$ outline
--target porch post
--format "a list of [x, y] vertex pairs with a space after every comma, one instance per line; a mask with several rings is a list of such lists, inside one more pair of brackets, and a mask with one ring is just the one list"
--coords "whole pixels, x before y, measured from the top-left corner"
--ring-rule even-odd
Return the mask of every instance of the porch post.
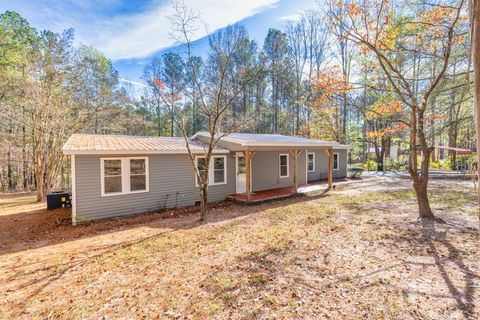
[[333, 184], [333, 150], [331, 149], [324, 149], [324, 150], [328, 157], [328, 186], [329, 190], [332, 186]]
[[290, 153], [291, 154], [294, 161], [293, 166], [293, 186], [294, 190], [293, 190], [295, 194], [298, 193], [298, 172], [297, 174], [298, 161], [297, 161], [299, 156], [301, 152], [301, 150], [291, 150]]
[[246, 166], [246, 191], [247, 201], [250, 202], [251, 200], [251, 160], [253, 157], [256, 151], [246, 150], [243, 153], [245, 158]]

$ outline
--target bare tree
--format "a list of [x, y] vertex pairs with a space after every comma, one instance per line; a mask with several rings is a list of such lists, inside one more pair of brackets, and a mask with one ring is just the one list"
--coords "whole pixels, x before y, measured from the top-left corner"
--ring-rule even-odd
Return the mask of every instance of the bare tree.
[[235, 69], [235, 55], [244, 38], [239, 26], [231, 26], [222, 31], [217, 32], [209, 36], [209, 49], [208, 65], [201, 70], [196, 67], [192, 50], [192, 42], [201, 22], [200, 17], [182, 2], [173, 2], [174, 13], [171, 18], [175, 38], [185, 47], [185, 62], [191, 73], [191, 80], [194, 84], [194, 90], [189, 90], [189, 86], [184, 86], [182, 91], [184, 95], [193, 101], [198, 101], [198, 112], [197, 116], [201, 117], [205, 125], [205, 129], [208, 133], [208, 138], [201, 141], [204, 150], [202, 168], [199, 167], [196, 161], [196, 154], [192, 151], [190, 138], [187, 129], [187, 120], [189, 116], [183, 104], [175, 104], [169, 103], [171, 98], [166, 92], [162, 78], [156, 81], [159, 94], [166, 103], [178, 129], [184, 139], [190, 160], [198, 183], [200, 196], [200, 221], [205, 221], [207, 214], [209, 168], [214, 150], [221, 139], [245, 125], [247, 120], [230, 117], [231, 108], [235, 100], [259, 74], [259, 69], [238, 69], [233, 77], [240, 80], [237, 86], [232, 86], [232, 74], [230, 70]]
[[[312, 89], [309, 80], [313, 77], [315, 72], [321, 69], [322, 65], [326, 63], [325, 59], [327, 42], [327, 25], [323, 23], [321, 13], [318, 11], [311, 10], [301, 15], [300, 21], [292, 21], [287, 24], [286, 30], [289, 54], [293, 61], [294, 69], [295, 107], [295, 123], [293, 133], [299, 134], [301, 123], [301, 116], [302, 106], [308, 105], [312, 96]], [[307, 115], [307, 123], [311, 118]]]
[[[41, 201], [55, 184], [60, 172], [65, 166], [64, 156], [61, 149], [66, 139], [73, 133], [82, 130], [91, 122], [95, 131], [98, 129], [98, 121], [94, 121], [98, 112], [111, 103], [117, 82], [117, 75], [109, 61], [98, 51], [89, 47], [76, 48], [72, 46], [73, 36], [73, 30], [68, 30], [59, 35], [46, 30], [40, 34], [36, 41], [37, 49], [31, 63], [25, 67], [25, 84], [22, 91], [22, 95], [17, 96], [15, 103], [0, 104], [0, 115], [22, 127], [23, 144], [26, 149], [27, 140], [26, 136], [28, 131], [28, 143], [31, 149], [31, 161], [37, 197], [37, 201]], [[26, 160], [26, 151], [22, 151], [22, 158]]]
[[[350, 79], [354, 52], [354, 43], [351, 38], [348, 37], [348, 29], [353, 25], [347, 20], [343, 20], [341, 24], [333, 24], [333, 29], [335, 36], [335, 41], [337, 50], [333, 52], [335, 56], [340, 63], [341, 69], [345, 83], [348, 83]], [[340, 140], [342, 143], [346, 143], [347, 136], [348, 116], [348, 92], [344, 91], [342, 98], [342, 109], [340, 113], [341, 117], [339, 123], [341, 123], [341, 131]], [[336, 6], [332, 6], [330, 10], [330, 16], [337, 17], [346, 15], [348, 11], [348, 2], [339, 1]]]

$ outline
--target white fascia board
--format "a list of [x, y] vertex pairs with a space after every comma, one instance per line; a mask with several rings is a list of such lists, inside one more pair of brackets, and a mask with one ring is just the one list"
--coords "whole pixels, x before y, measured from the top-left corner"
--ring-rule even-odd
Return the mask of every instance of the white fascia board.
[[322, 144], [302, 143], [294, 143], [290, 144], [280, 143], [244, 143], [246, 144], [242, 144], [242, 146], [249, 147], [300, 147], [331, 147], [335, 148], [337, 146], [334, 144]]
[[[328, 143], [276, 143], [254, 142], [250, 142], [247, 140], [232, 138], [227, 135], [218, 140], [220, 141], [224, 141], [238, 144], [243, 147], [334, 147], [340, 144], [336, 142]], [[202, 136], [208, 138], [211, 136], [198, 132], [192, 136], [192, 140], [193, 139], [198, 136]]]
[[189, 139], [193, 140], [197, 138], [199, 136], [206, 136], [204, 135], [200, 132], [195, 133], [193, 136], [192, 135]]
[[349, 145], [336, 145], [338, 146], [333, 146], [333, 149], [337, 149], [344, 150], [352, 149], [353, 148]]

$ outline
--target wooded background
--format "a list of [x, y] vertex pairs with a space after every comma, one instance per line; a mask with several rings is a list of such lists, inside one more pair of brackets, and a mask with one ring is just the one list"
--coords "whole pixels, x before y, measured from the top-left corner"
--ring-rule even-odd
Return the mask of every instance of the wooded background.
[[[332, 1], [327, 7], [303, 13], [299, 19], [289, 22], [281, 29], [270, 28], [262, 44], [250, 38], [244, 26], [238, 24], [212, 34], [209, 39], [209, 50], [193, 58], [195, 63], [186, 63], [181, 46], [157, 56], [145, 67], [143, 78], [147, 86], [140, 95], [128, 85], [119, 83], [119, 77], [110, 60], [93, 47], [73, 45], [74, 30], [66, 30], [59, 35], [50, 31], [38, 31], [16, 12], [0, 13], [0, 192], [35, 190], [40, 199], [52, 188], [69, 187], [69, 164], [61, 153], [61, 146], [72, 133], [85, 133], [172, 136], [181, 136], [164, 99], [168, 91], [169, 103], [176, 104], [188, 115], [186, 129], [191, 134], [208, 126], [198, 111], [199, 102], [192, 79], [192, 73], [201, 74], [201, 80], [207, 84], [217, 79], [219, 45], [236, 52], [226, 77], [226, 88], [232, 92], [241, 90], [228, 113], [230, 119], [249, 119], [241, 131], [255, 133], [276, 133], [339, 141], [353, 146], [349, 156], [350, 163], [367, 163], [370, 155], [381, 170], [384, 162], [398, 169], [400, 159], [389, 159], [390, 149], [394, 144], [406, 153], [411, 149], [408, 106], [390, 80], [403, 79], [409, 86], [400, 87], [401, 94], [410, 87], [412, 97], [421, 99], [432, 83], [439, 78], [426, 103], [424, 131], [429, 146], [440, 145], [475, 149], [475, 130], [471, 88], [468, 84], [470, 43], [467, 9], [463, 2], [455, 1], [432, 2], [382, 1], [371, 5], [345, 1]], [[397, 72], [390, 75], [382, 70], [372, 49], [365, 44], [374, 28], [377, 36], [372, 42], [375, 48], [390, 61]], [[431, 160], [434, 165], [452, 168], [455, 163], [455, 153], [450, 153], [446, 161], [440, 162], [436, 153], [432, 153]], [[367, 13], [377, 24], [353, 25], [352, 20]], [[256, 70], [257, 77], [246, 84], [242, 82], [249, 70]], [[446, 56], [446, 45], [451, 43], [451, 52]], [[159, 79], [164, 97], [159, 97]], [[460, 18], [452, 24], [457, 11]], [[355, 38], [352, 30], [359, 31]]]

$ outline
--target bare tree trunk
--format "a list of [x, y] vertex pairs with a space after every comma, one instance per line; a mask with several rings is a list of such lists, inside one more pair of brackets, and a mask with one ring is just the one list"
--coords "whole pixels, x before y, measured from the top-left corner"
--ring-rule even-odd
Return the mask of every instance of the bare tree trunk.
[[29, 185], [28, 186], [27, 170], [27, 166], [26, 147], [26, 130], [25, 126], [22, 126], [22, 166], [23, 186], [23, 190], [25, 191], [28, 189]]
[[14, 191], [15, 187], [13, 168], [13, 146], [12, 148], [13, 140], [13, 123], [11, 120], [10, 122], [8, 134], [9, 133], [8, 151], [7, 166], [8, 187], [9, 191]]
[[380, 150], [377, 143], [374, 143], [375, 153], [377, 165], [377, 172], [381, 172], [384, 171], [383, 164], [383, 151]]
[[[476, 138], [477, 160], [477, 175], [480, 181], [480, 171], [478, 167], [480, 163], [480, 51], [480, 26], [479, 28], [480, 20], [480, 4], [478, 0], [470, 0], [470, 16], [472, 49], [472, 58], [474, 73], [474, 105], [476, 125]], [[480, 183], [478, 183], [478, 201], [480, 206]], [[479, 231], [480, 229], [480, 209], [478, 214], [479, 222]]]
[[43, 187], [44, 189], [44, 182], [43, 184], [44, 179], [43, 178], [43, 174], [36, 172], [35, 176], [36, 188], [36, 201], [39, 202], [43, 200], [44, 196], [44, 192]]
[[206, 184], [202, 183], [200, 187], [200, 192], [201, 196], [200, 203], [200, 221], [202, 222], [206, 220], [207, 214], [208, 191], [208, 184]]
[[157, 124], [158, 136], [161, 136], [161, 127], [160, 110], [160, 106], [158, 102], [157, 101], [156, 112], [157, 117], [156, 121], [157, 119]]
[[12, 147], [11, 142], [9, 142], [8, 151], [7, 167], [7, 171], [8, 187], [9, 191], [14, 191], [15, 188], [13, 168], [13, 151]]
[[346, 91], [343, 95], [342, 117], [342, 131], [340, 143], [346, 143], [347, 139], [346, 137], [347, 129], [348, 116], [347, 105], [347, 94]]
[[420, 218], [434, 219], [434, 216], [430, 206], [429, 201], [427, 190], [428, 184], [428, 180], [425, 180], [423, 177], [418, 179], [418, 182], [414, 182], [414, 187], [416, 194], [419, 211], [419, 214]]

